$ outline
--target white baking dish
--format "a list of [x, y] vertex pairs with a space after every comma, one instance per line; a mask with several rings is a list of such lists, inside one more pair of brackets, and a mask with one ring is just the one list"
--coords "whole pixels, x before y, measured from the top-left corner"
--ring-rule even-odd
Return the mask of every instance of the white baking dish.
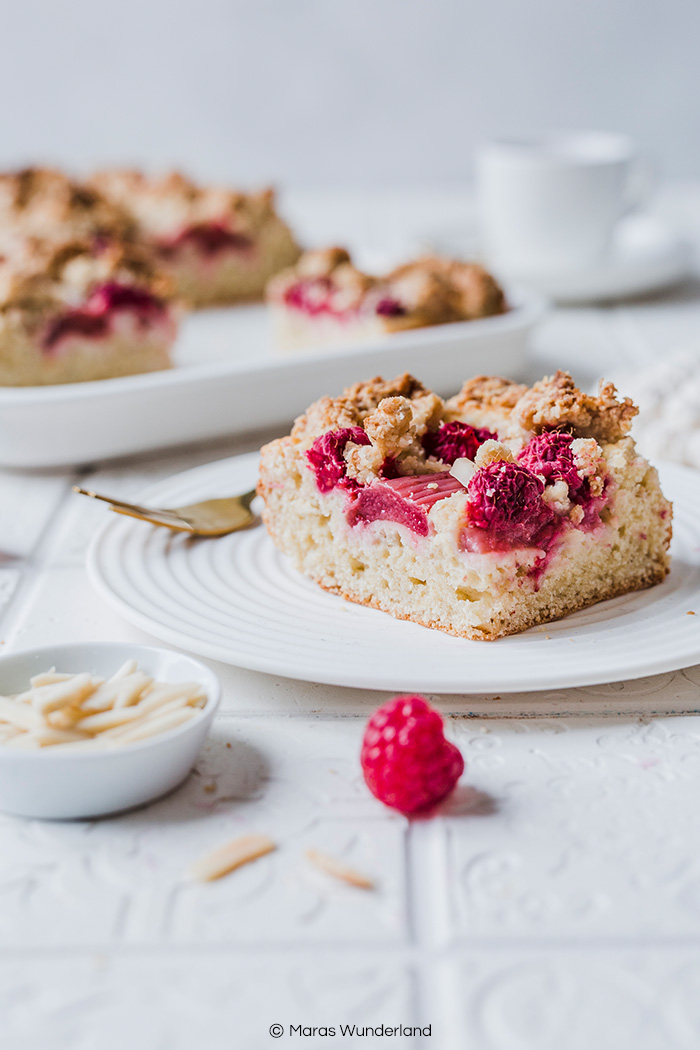
[[201, 312], [186, 318], [176, 350], [173, 370], [99, 381], [48, 387], [0, 388], [0, 465], [12, 467], [45, 467], [81, 464], [271, 426], [284, 426], [318, 396], [340, 392], [344, 385], [378, 374], [390, 377], [405, 370], [415, 374], [431, 388], [443, 393], [455, 392], [465, 378], [481, 372], [517, 377], [523, 371], [528, 335], [543, 311], [542, 299], [508, 292], [513, 309], [501, 316], [410, 331], [389, 336], [378, 342], [290, 356], [274, 350], [265, 306], [252, 306]]

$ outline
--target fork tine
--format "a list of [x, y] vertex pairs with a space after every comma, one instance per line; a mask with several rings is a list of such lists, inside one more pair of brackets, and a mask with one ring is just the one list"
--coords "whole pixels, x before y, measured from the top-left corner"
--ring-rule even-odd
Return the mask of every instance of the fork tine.
[[87, 490], [78, 486], [73, 486], [73, 491], [107, 503], [115, 508], [119, 508], [125, 511], [130, 512], [137, 516], [148, 514], [160, 516], [171, 516], [177, 518], [179, 516], [169, 509], [163, 508], [147, 508], [114, 498], [99, 494], [91, 490]]
[[198, 536], [216, 537], [225, 535], [247, 527], [255, 520], [249, 507], [256, 494], [254, 490], [237, 496], [210, 500], [177, 508], [163, 508], [145, 507], [114, 498], [77, 486], [73, 486], [73, 491], [107, 503], [112, 511], [157, 525]]

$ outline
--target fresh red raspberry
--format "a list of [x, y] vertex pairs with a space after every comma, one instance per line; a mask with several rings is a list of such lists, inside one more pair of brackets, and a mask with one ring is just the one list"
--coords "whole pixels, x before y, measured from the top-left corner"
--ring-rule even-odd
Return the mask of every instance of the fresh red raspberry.
[[464, 761], [457, 747], [445, 739], [442, 718], [420, 695], [397, 696], [381, 707], [370, 718], [365, 731], [361, 752], [361, 762], [365, 780], [371, 792], [381, 801], [405, 814], [411, 814], [428, 808], [441, 800], [453, 789], [464, 769]]
[[465, 457], [473, 460], [480, 446], [489, 439], [496, 439], [498, 435], [484, 428], [476, 428], [468, 424], [457, 421], [446, 423], [441, 423], [437, 431], [429, 431], [424, 435], [422, 443], [427, 455], [432, 456], [450, 465], [454, 463], [456, 459]]
[[533, 437], [521, 452], [518, 458], [520, 463], [534, 473], [545, 477], [545, 483], [553, 483], [559, 480], [564, 480], [568, 486], [570, 498], [575, 500], [585, 482], [578, 472], [571, 447], [574, 439], [571, 434], [554, 431], [546, 431]]

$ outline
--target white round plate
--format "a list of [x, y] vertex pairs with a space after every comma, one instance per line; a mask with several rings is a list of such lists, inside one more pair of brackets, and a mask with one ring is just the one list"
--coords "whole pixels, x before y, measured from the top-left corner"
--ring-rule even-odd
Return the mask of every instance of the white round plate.
[[692, 252], [689, 244], [653, 216], [637, 214], [623, 220], [616, 230], [607, 256], [598, 263], [570, 270], [564, 268], [548, 271], [525, 273], [508, 270], [506, 266], [498, 268], [499, 275], [561, 302], [580, 303], [611, 300], [640, 295], [663, 289], [678, 283], [690, 273], [692, 259]]
[[[662, 585], [596, 605], [557, 622], [493, 642], [472, 642], [406, 622], [327, 593], [299, 574], [273, 545], [262, 525], [217, 540], [194, 539], [115, 515], [94, 539], [87, 560], [92, 583], [129, 621], [162, 640], [210, 658], [246, 668], [302, 680], [362, 688], [457, 693], [528, 691], [631, 679], [700, 662], [700, 489], [697, 472], [675, 465], [664, 465], [661, 476], [665, 493], [675, 504], [672, 573]], [[139, 496], [142, 503], [171, 507], [251, 489], [257, 475], [257, 453], [211, 463], [176, 476]]]

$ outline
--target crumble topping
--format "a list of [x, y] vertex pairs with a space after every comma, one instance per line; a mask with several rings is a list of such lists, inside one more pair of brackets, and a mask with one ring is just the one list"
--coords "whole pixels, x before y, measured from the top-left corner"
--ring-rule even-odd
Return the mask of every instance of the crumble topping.
[[515, 459], [511, 450], [506, 444], [494, 439], [487, 439], [477, 450], [474, 460], [476, 468], [480, 469], [487, 466], [492, 463], [499, 461], [513, 463]]
[[147, 233], [156, 237], [169, 235], [183, 227], [225, 220], [234, 228], [242, 233], [255, 233], [275, 214], [275, 193], [270, 187], [255, 193], [236, 192], [223, 187], [203, 187], [179, 172], [172, 172], [163, 176], [150, 176], [138, 171], [128, 170], [112, 170], [98, 173], [91, 179], [90, 186], [132, 214]]
[[603, 459], [601, 447], [594, 438], [576, 438], [571, 443], [571, 451], [576, 469], [583, 478], [590, 478], [599, 473], [603, 464]]
[[0, 174], [0, 219], [4, 230], [15, 229], [27, 235], [44, 238], [71, 237], [94, 237], [121, 240], [132, 237], [135, 231], [133, 221], [122, 207], [108, 199], [96, 188], [77, 181], [56, 170], [37, 168], [27, 168], [16, 172]]
[[385, 459], [379, 448], [372, 444], [366, 445], [358, 445], [350, 442], [345, 447], [344, 456], [348, 475], [362, 485], [368, 485], [380, 475]]
[[364, 419], [364, 428], [371, 441], [385, 456], [397, 457], [403, 452], [416, 446], [417, 431], [413, 424], [414, 418], [410, 400], [404, 397], [398, 396], [384, 398], [373, 412]]
[[576, 387], [571, 376], [559, 369], [553, 377], [548, 377], [537, 383], [519, 399], [512, 412], [514, 421], [527, 431], [538, 433], [550, 429], [568, 429], [577, 437], [591, 437], [604, 442], [615, 442], [627, 434], [638, 410], [629, 397], [618, 401], [616, 389], [612, 383], [601, 381], [597, 398], [586, 394]]
[[384, 398], [400, 396], [408, 398], [413, 401], [431, 392], [426, 389], [420, 381], [408, 373], [404, 373], [390, 381], [386, 381], [381, 377], [377, 376], [367, 381], [356, 383], [345, 390], [344, 396], [350, 401], [355, 403], [362, 417], [372, 411]]
[[466, 381], [459, 393], [445, 402], [450, 419], [465, 415], [470, 415], [474, 413], [491, 412], [505, 417], [515, 406], [520, 398], [528, 391], [528, 387], [500, 377], [479, 376]]
[[[323, 278], [332, 276], [336, 277], [338, 271], [347, 273], [346, 265], [350, 263], [350, 255], [345, 249], [338, 247], [331, 247], [324, 249], [310, 250], [303, 253], [295, 267], [296, 275], [310, 279]], [[354, 271], [361, 277], [365, 277], [358, 271]]]
[[503, 291], [486, 269], [478, 264], [430, 256], [426, 256], [398, 267], [387, 275], [383, 280], [389, 295], [394, 297], [410, 311], [420, 315], [426, 323], [439, 323], [446, 320], [462, 320], [488, 316], [504, 312], [506, 303]]
[[[296, 441], [308, 441], [326, 430], [351, 426], [360, 424], [385, 398], [401, 398], [417, 401], [424, 395], [435, 398], [424, 388], [420, 382], [407, 372], [389, 382], [380, 377], [356, 384], [346, 389], [339, 398], [323, 397], [311, 405], [304, 414], [296, 420], [292, 432], [292, 438]], [[433, 413], [437, 410], [433, 403]], [[441, 399], [436, 400], [442, 405]]]
[[[572, 507], [571, 501], [569, 497], [569, 487], [564, 480], [558, 480], [552, 484], [546, 485], [543, 495], [544, 500], [556, 514], [561, 516], [568, 515]], [[579, 523], [583, 518], [583, 511], [581, 507], [576, 507], [580, 514], [578, 517]]]

